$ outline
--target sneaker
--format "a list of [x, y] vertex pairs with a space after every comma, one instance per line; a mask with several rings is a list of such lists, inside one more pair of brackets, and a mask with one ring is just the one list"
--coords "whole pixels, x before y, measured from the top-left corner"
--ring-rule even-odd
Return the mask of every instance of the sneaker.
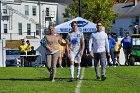
[[102, 81], [106, 80], [106, 78], [103, 74], [101, 80]]
[[108, 63], [109, 66], [112, 66], [112, 63]]
[[70, 82], [73, 82], [74, 80], [74, 78], [72, 78], [71, 77]]
[[96, 80], [100, 80], [100, 78], [101, 77], [97, 76]]

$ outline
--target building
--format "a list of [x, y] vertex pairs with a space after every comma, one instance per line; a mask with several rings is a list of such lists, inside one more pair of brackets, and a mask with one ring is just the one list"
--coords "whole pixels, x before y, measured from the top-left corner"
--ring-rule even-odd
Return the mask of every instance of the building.
[[52, 23], [56, 25], [61, 23], [64, 22], [63, 15], [62, 16], [63, 12], [64, 14], [65, 8], [69, 2], [69, 0], [68, 1], [66, 0], [2, 0], [1, 3], [1, 14], [2, 12], [1, 20], [1, 36], [2, 40], [4, 38], [8, 40], [15, 40], [27, 38], [41, 38], [47, 33], [47, 29], [49, 24]]
[[126, 35], [124, 34], [127, 33], [131, 35], [132, 34], [136, 34], [136, 33], [140, 34], [140, 11], [139, 13], [140, 7], [140, 2], [135, 3], [131, 2], [127, 3], [122, 3], [116, 4], [113, 6], [113, 10], [118, 13], [118, 17], [112, 22], [112, 27], [111, 32], [115, 32], [116, 33], [120, 36], [122, 37]]
[[[0, 43], [0, 56], [1, 58], [0, 63], [0, 67], [5, 67], [6, 65], [6, 49], [10, 49], [11, 48], [13, 49], [18, 48], [19, 44], [17, 42], [23, 39], [25, 40], [30, 39], [31, 44], [35, 47], [35, 49], [41, 56], [42, 61], [40, 62], [44, 62], [45, 60], [45, 49], [40, 46], [40, 41], [47, 32], [48, 25], [51, 23], [57, 25], [64, 22], [63, 14], [65, 11], [65, 7], [67, 7], [67, 4], [71, 2], [73, 0], [0, 0], [0, 13], [3, 15], [0, 15], [0, 36], [1, 34]], [[8, 42], [9, 40], [10, 44], [8, 46]], [[38, 38], [39, 39], [34, 39], [34, 38]], [[13, 42], [14, 42], [16, 43], [12, 43]]]

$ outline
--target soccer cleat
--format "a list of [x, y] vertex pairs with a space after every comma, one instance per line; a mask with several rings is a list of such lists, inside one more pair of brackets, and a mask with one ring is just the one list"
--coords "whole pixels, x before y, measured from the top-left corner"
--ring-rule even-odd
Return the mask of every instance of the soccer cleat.
[[52, 78], [51, 82], [55, 82], [54, 78], [53, 80]]

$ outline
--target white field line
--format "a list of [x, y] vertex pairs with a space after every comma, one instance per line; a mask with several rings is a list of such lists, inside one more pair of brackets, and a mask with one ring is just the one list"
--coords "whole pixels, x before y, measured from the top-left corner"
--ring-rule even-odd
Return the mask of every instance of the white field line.
[[82, 68], [82, 71], [80, 79], [78, 83], [77, 84], [76, 88], [75, 89], [75, 93], [80, 93], [80, 89], [82, 82], [82, 80], [84, 77], [85, 68]]

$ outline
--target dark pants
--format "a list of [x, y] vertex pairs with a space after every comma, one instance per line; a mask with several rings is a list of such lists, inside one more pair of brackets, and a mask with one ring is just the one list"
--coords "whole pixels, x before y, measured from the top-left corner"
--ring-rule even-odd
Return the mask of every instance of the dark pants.
[[131, 49], [129, 48], [127, 49], [123, 49], [125, 57], [125, 65], [129, 65], [128, 63], [128, 59], [130, 58], [128, 58], [131, 52]]

